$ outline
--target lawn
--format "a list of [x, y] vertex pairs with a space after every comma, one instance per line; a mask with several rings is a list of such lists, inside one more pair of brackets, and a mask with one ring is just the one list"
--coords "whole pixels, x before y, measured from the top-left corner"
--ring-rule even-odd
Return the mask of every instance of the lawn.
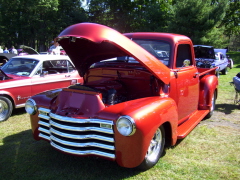
[[233, 100], [235, 91], [229, 84], [232, 79], [240, 70], [240, 52], [230, 52], [229, 54], [233, 59], [235, 64], [233, 69], [231, 69], [227, 75], [220, 75], [219, 80], [219, 92], [216, 104], [216, 110], [211, 118], [203, 121], [184, 139], [178, 142], [176, 146], [166, 149], [165, 153], [156, 166], [149, 170], [144, 172], [140, 172], [136, 170], [119, 167], [116, 163], [99, 158], [91, 157], [77, 157], [63, 154], [55, 150], [45, 141], [35, 141], [32, 137], [29, 118], [24, 109], [18, 109], [13, 112], [13, 116], [7, 121], [0, 123], [0, 179], [5, 180], [48, 180], [55, 179], [59, 180], [76, 179], [92, 180], [99, 179], [115, 179], [142, 180], [149, 179], [179, 180], [192, 179], [196, 180], [211, 179], [222, 179], [237, 180], [240, 176], [240, 123], [239, 117], [240, 113], [239, 106], [233, 104]]

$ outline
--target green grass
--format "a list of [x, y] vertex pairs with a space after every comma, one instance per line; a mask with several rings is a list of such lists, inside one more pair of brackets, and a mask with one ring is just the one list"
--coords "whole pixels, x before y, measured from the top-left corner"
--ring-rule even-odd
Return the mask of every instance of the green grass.
[[143, 180], [149, 179], [179, 180], [192, 179], [196, 180], [211, 179], [209, 180], [224, 179], [237, 180], [240, 176], [240, 126], [239, 117], [240, 113], [239, 106], [233, 104], [234, 90], [229, 84], [232, 79], [240, 70], [240, 52], [230, 52], [229, 54], [234, 61], [234, 68], [226, 75], [220, 75], [219, 82], [219, 95], [216, 104], [216, 110], [212, 118], [202, 121], [186, 138], [181, 141], [174, 147], [166, 149], [166, 153], [160, 160], [156, 166], [149, 170], [144, 172], [140, 172], [136, 170], [119, 167], [116, 163], [99, 158], [91, 157], [77, 157], [63, 154], [55, 150], [46, 141], [34, 141], [30, 129], [30, 121], [28, 116], [23, 109], [18, 109], [13, 112], [13, 116], [7, 121], [0, 123], [0, 179], [3, 180], [49, 180], [53, 179], [64, 180], [69, 179], [73, 180], [78, 179], [91, 180], [100, 179], [114, 179]]

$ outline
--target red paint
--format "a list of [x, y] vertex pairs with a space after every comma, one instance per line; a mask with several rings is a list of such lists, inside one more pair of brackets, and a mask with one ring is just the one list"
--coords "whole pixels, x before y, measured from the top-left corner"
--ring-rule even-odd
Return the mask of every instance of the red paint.
[[[42, 107], [50, 110], [60, 118], [70, 121], [76, 121], [75, 126], [80, 128], [87, 126], [93, 126], [92, 123], [95, 119], [111, 123], [113, 128], [115, 161], [121, 166], [130, 168], [138, 166], [143, 160], [145, 156], [150, 142], [158, 127], [162, 126], [170, 128], [166, 134], [170, 144], [174, 146], [178, 138], [184, 138], [210, 110], [212, 97], [218, 86], [218, 81], [215, 75], [215, 69], [200, 69], [196, 67], [193, 46], [191, 40], [187, 37], [180, 35], [164, 33], [131, 33], [123, 35], [108, 27], [96, 24], [86, 23], [71, 26], [59, 34], [58, 40], [72, 60], [79, 72], [84, 78], [84, 86], [74, 86], [65, 89], [51, 98], [46, 92], [32, 97], [37, 103], [38, 107]], [[134, 42], [133, 41], [140, 39], [144, 41], [149, 40], [158, 42], [163, 42], [170, 46], [169, 52], [169, 56], [164, 59], [169, 61], [168, 67], [162, 63], [162, 59], [156, 57]], [[119, 133], [116, 127], [116, 121], [121, 116], [129, 116], [134, 120], [136, 127], [136, 132], [130, 136], [124, 136]], [[100, 62], [98, 61], [121, 56], [130, 56], [137, 61], [110, 61]], [[116, 92], [115, 100], [113, 104], [109, 100], [112, 91]], [[37, 116], [31, 116], [32, 125], [40, 120]], [[36, 132], [37, 125], [32, 127], [34, 132]], [[67, 121], [65, 126], [70, 126]], [[155, 48], [164, 47], [160, 45]], [[190, 61], [182, 61], [188, 59]]]

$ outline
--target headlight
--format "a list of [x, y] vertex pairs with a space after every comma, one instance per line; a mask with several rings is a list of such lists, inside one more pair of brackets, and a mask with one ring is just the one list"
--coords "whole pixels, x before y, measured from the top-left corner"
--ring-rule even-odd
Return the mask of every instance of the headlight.
[[116, 123], [117, 127], [117, 129], [121, 135], [122, 134], [124, 136], [129, 136], [134, 134], [136, 130], [135, 122], [134, 121], [131, 117], [127, 116], [123, 116], [119, 117], [119, 118]]
[[28, 99], [25, 104], [25, 108], [26, 112], [30, 114], [30, 115], [34, 115], [37, 111], [37, 107], [35, 101], [32, 99]]

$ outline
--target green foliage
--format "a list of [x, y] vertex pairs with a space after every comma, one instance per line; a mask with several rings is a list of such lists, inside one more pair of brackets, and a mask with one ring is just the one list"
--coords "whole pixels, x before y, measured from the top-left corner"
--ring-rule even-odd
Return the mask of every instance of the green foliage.
[[109, 26], [121, 32], [144, 31], [163, 31], [163, 29], [166, 29], [168, 17], [168, 13], [167, 12], [169, 8], [169, 4], [165, 1], [161, 1], [155, 0], [156, 1], [146, 0], [145, 1], [139, 0], [132, 1], [126, 0], [92, 0], [89, 6], [90, 22], [97, 22]]
[[236, 35], [231, 36], [229, 48], [233, 51], [239, 51], [240, 49], [240, 34]]
[[215, 28], [217, 27], [213, 28], [210, 32], [209, 30], [209, 33], [206, 33], [204, 37], [199, 38], [199, 42], [200, 44], [209, 45], [213, 46], [218, 49], [223, 49], [227, 47], [228, 47], [229, 42], [229, 38], [223, 34], [224, 32], [224, 28]]
[[225, 27], [225, 34], [229, 36], [233, 34], [238, 35], [236, 34], [240, 34], [240, 1], [238, 0], [231, 0], [230, 2], [229, 0], [229, 5], [227, 6], [228, 8], [226, 12], [226, 16], [224, 17], [221, 25], [224, 25]]
[[[68, 26], [76, 23], [87, 22], [87, 21], [106, 25], [115, 29], [123, 33], [140, 31], [147, 32], [169, 32], [183, 34], [188, 36], [193, 40], [194, 44], [204, 44], [213, 45], [216, 47], [226, 47], [229, 41], [236, 40], [230, 36], [238, 37], [240, 30], [240, 0], [201, 0], [197, 1], [191, 0], [180, 0], [182, 1], [171, 0], [86, 0], [90, 2], [84, 9], [81, 5], [84, 0], [41, 0], [37, 1], [27, 0], [16, 0], [12, 1], [6, 0], [0, 0], [0, 45], [9, 47], [13, 45], [17, 46], [23, 44], [30, 46], [41, 51], [47, 50], [50, 42], [64, 29]], [[233, 50], [239, 49], [238, 44], [237, 47], [232, 45]], [[229, 44], [235, 44], [236, 42]]]
[[0, 40], [0, 44], [7, 46], [24, 44], [30, 46], [34, 48], [38, 46], [40, 50], [46, 50], [48, 46], [50, 41], [58, 35], [61, 30], [74, 23], [78, 23], [86, 20], [86, 15], [78, 0], [41, 0], [37, 1], [27, 0], [18, 0], [14, 1], [2, 0], [0, 2], [0, 21], [1, 26], [0, 27], [1, 35]]
[[[224, 16], [227, 3], [225, 0], [221, 0], [217, 3], [213, 3], [212, 0], [201, 0], [197, 1], [187, 0], [182, 0], [173, 5], [172, 12], [171, 10], [172, 19], [169, 23], [168, 28], [169, 32], [183, 34], [189, 37], [193, 40], [194, 44], [203, 44], [207, 41], [201, 39], [206, 38], [208, 34], [215, 35], [214, 31], [217, 33], [216, 29], [213, 29], [219, 25], [221, 20]], [[211, 41], [211, 37], [209, 37], [208, 40], [210, 44], [214, 44]]]

